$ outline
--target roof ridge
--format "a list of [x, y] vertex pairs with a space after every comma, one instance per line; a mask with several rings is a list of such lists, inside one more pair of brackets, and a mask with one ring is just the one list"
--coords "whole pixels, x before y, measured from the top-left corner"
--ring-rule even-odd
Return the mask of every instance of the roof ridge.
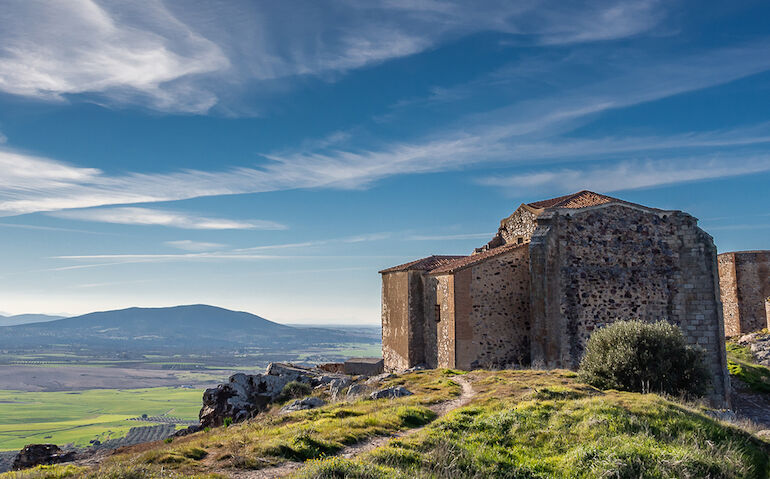
[[486, 251], [457, 259], [446, 263], [430, 270], [427, 274], [432, 274], [451, 273], [464, 268], [474, 265], [487, 259], [492, 258], [501, 254], [509, 252], [522, 247], [528, 247], [530, 243], [509, 243]]

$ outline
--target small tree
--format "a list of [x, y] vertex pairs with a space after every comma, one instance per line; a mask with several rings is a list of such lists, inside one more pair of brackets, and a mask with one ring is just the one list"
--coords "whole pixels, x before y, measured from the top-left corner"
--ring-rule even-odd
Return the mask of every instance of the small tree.
[[579, 376], [582, 381], [602, 389], [617, 389], [644, 393], [655, 392], [688, 396], [702, 396], [707, 392], [710, 382], [710, 375], [705, 362], [704, 350], [688, 345], [680, 329], [674, 325], [666, 322], [647, 323], [640, 321], [619, 321], [593, 333], [586, 346], [585, 354], [579, 368]]

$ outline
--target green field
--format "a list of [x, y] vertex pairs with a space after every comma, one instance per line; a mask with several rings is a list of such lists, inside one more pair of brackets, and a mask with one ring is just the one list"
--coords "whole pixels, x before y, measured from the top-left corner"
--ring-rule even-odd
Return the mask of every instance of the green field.
[[126, 420], [143, 415], [156, 416], [165, 414], [189, 420], [196, 419], [201, 406], [202, 391], [177, 388], [151, 388], [147, 389], [106, 390], [102, 389], [81, 391], [53, 392], [36, 392], [0, 391], [0, 451], [17, 450], [30, 443], [53, 443], [61, 445], [72, 443], [83, 447], [94, 439], [104, 440], [118, 438], [126, 434], [131, 427], [151, 425], [151, 423]]

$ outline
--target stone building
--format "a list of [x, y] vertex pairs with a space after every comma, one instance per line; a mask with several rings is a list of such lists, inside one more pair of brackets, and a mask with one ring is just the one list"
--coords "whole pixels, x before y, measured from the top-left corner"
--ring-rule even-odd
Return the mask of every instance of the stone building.
[[494, 239], [467, 256], [432, 256], [382, 270], [382, 320], [384, 365], [387, 370], [399, 370], [418, 365], [467, 369], [520, 366], [577, 368], [591, 331], [618, 320], [669, 321], [681, 327], [689, 342], [705, 349], [714, 380], [714, 400], [724, 404], [728, 391], [724, 331], [717, 270], [717, 254], [712, 238], [697, 226], [697, 220], [686, 213], [651, 208], [583, 190], [571, 195], [525, 204], [501, 221]]
[[719, 274], [725, 329], [726, 336], [736, 336], [760, 330], [764, 328], [770, 328], [770, 251], [746, 251], [725, 253], [718, 255]]

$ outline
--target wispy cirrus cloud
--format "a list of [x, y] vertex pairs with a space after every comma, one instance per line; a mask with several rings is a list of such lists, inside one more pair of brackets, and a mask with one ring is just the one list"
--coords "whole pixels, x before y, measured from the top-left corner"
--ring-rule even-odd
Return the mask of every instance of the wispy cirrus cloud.
[[344, 138], [330, 147], [265, 154], [266, 161], [257, 166], [212, 171], [188, 170], [166, 173], [131, 173], [123, 175], [109, 175], [98, 169], [73, 165], [0, 148], [0, 216], [122, 204], [162, 202], [208, 196], [254, 193], [303, 188], [364, 188], [381, 179], [394, 176], [473, 168], [494, 163], [509, 165], [538, 165], [544, 162], [606, 157], [611, 154], [677, 150], [676, 155], [668, 155], [674, 163], [685, 149], [705, 148], [730, 150], [733, 158], [750, 158], [753, 152], [735, 152], [737, 148], [766, 145], [770, 140], [770, 124], [737, 129], [672, 135], [584, 138], [567, 137], [563, 134], [601, 113], [725, 83], [770, 69], [770, 40], [746, 46], [718, 49], [675, 59], [668, 58], [651, 65], [617, 68], [622, 74], [561, 91], [557, 94], [520, 102], [489, 112], [464, 118], [462, 124], [413, 141], [395, 142], [365, 149], [344, 146]]
[[298, 2], [289, 7], [277, 2], [164, 2], [160, 0], [109, 3], [84, 0], [52, 3], [35, 0], [7, 1], [0, 16], [0, 91], [31, 97], [61, 100], [69, 95], [88, 94], [105, 103], [145, 106], [164, 111], [204, 113], [220, 101], [225, 89], [287, 77], [336, 74], [376, 63], [421, 52], [444, 41], [480, 31], [513, 32], [530, 43], [553, 44], [600, 41], [637, 35], [654, 27], [666, 13], [660, 1], [603, 0], [572, 7], [555, 1], [465, 3], [458, 1], [426, 2]]
[[115, 208], [81, 209], [53, 212], [48, 214], [59, 218], [88, 221], [132, 225], [148, 225], [163, 226], [187, 229], [216, 230], [249, 229], [272, 230], [282, 230], [288, 228], [284, 225], [276, 222], [263, 220], [235, 220], [197, 216], [182, 212], [136, 207], [119, 207]]
[[648, 188], [652, 187], [758, 173], [770, 171], [770, 158], [760, 156], [752, 159], [742, 158], [738, 162], [730, 158], [695, 158], [672, 160], [625, 161], [606, 165], [591, 164], [583, 168], [566, 168], [527, 172], [495, 177], [487, 177], [477, 180], [482, 184], [501, 188], [518, 194], [535, 191], [567, 191], [585, 189], [608, 192]]
[[194, 252], [201, 252], [225, 248], [227, 245], [221, 243], [207, 242], [188, 240], [176, 240], [174, 241], [167, 241], [163, 244], [182, 250]]

